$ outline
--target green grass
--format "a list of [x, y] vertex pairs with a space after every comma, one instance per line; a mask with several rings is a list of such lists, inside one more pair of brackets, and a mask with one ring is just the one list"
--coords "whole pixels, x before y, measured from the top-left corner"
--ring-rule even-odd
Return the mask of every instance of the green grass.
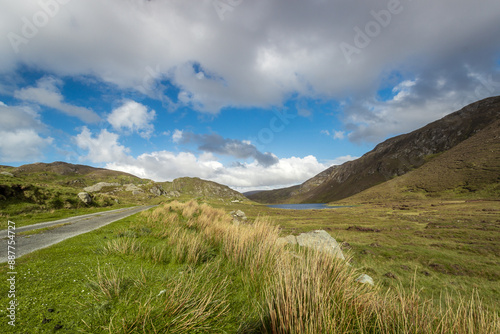
[[[493, 313], [484, 310], [479, 301], [498, 282], [497, 249], [481, 246], [461, 249], [467, 256], [468, 261], [462, 261], [459, 268], [453, 266], [458, 258], [455, 243], [476, 235], [467, 230], [467, 236], [447, 228], [453, 215], [479, 209], [484, 215], [480, 218], [496, 220], [497, 213], [489, 203], [447, 204], [437, 212], [434, 206], [423, 206], [402, 210], [390, 207], [360, 207], [323, 211], [287, 211], [235, 203], [218, 209], [192, 201], [184, 204], [172, 202], [38, 251], [18, 259], [16, 287], [18, 302], [16, 330], [41, 333], [165, 333], [328, 333], [339, 332], [362, 333], [435, 333], [493, 333], [498, 330], [497, 305], [492, 303], [499, 295], [487, 295], [484, 301]], [[298, 232], [323, 227], [340, 240], [351, 243], [352, 268], [326, 254], [291, 247], [283, 248], [274, 242], [280, 231], [268, 219], [256, 218], [260, 214], [270, 215], [275, 222], [285, 228], [281, 233]], [[434, 246], [420, 233], [429, 233], [428, 223], [422, 221], [430, 217], [438, 218], [431, 234], [443, 238], [443, 246]], [[243, 209], [251, 219], [251, 224], [233, 225], [231, 218], [226, 212], [236, 208]], [[375, 289], [353, 281], [362, 271], [372, 275], [377, 283]], [[484, 286], [475, 266], [490, 274], [491, 286]], [[352, 225], [379, 228], [381, 232], [363, 232], [346, 228]], [[464, 287], [450, 289], [440, 300], [439, 293], [453, 280]], [[429, 281], [424, 281], [414, 263], [432, 272]], [[7, 305], [8, 285], [1, 285], [0, 304]], [[434, 300], [425, 299], [429, 291], [419, 291], [422, 281], [434, 293]], [[4, 316], [0, 326], [0, 332], [12, 332]], [[451, 270], [466, 272], [465, 276], [448, 277]], [[389, 269], [398, 279], [382, 276]], [[5, 277], [8, 268], [2, 267], [0, 275]], [[372, 253], [360, 254], [362, 249], [370, 249]], [[478, 221], [472, 220], [466, 223], [472, 226]], [[433, 262], [442, 266], [429, 267]], [[483, 261], [475, 265], [467, 262]], [[3, 307], [0, 314], [6, 315]]]
[[[232, 205], [228, 210], [240, 209], [250, 217], [267, 216], [282, 229], [282, 235], [297, 234], [317, 229], [325, 229], [340, 243], [348, 243], [344, 250], [352, 255], [352, 264], [365, 271], [384, 287], [395, 288], [401, 284], [409, 291], [414, 275], [416, 288], [422, 289], [421, 295], [428, 298], [436, 297], [445, 290], [454, 295], [470, 295], [475, 288], [487, 304], [498, 310], [496, 305], [500, 297], [500, 289], [498, 285], [500, 278], [500, 210], [497, 201], [473, 201], [416, 200], [404, 202], [392, 202], [368, 204], [345, 208], [328, 210], [292, 210], [272, 209], [260, 204], [254, 206], [238, 204]], [[360, 231], [348, 227], [361, 227], [380, 231]], [[386, 273], [392, 273], [396, 278], [386, 277]]]

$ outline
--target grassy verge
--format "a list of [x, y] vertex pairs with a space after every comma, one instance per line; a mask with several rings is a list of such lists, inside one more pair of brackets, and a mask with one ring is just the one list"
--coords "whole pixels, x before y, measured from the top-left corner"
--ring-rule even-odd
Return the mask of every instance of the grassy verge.
[[[496, 333], [500, 327], [497, 316], [483, 307], [476, 294], [463, 298], [443, 298], [437, 307], [414, 289], [408, 292], [403, 288], [388, 291], [382, 285], [374, 288], [354, 282], [360, 272], [325, 253], [280, 246], [275, 242], [280, 230], [266, 219], [258, 218], [250, 224], [234, 224], [226, 211], [192, 201], [187, 203], [172, 202], [26, 256], [18, 260], [16, 286], [18, 304], [16, 323], [20, 333], [34, 331], [41, 333], [63, 332], [72, 333], [304, 333]], [[8, 288], [2, 284], [0, 303], [7, 305]], [[3, 332], [11, 330], [4, 316], [0, 326]], [[7, 269], [1, 269], [0, 274], [6, 276]]]

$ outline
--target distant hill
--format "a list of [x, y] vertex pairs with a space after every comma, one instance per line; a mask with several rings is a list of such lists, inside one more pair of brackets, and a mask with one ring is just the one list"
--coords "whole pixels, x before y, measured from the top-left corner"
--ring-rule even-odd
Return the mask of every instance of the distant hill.
[[128, 173], [101, 168], [94, 167], [57, 161], [52, 163], [36, 163], [24, 165], [17, 167], [12, 167], [4, 166], [0, 168], [13, 174], [14, 176], [32, 179], [34, 181], [52, 181], [64, 184], [65, 181], [68, 186], [78, 187], [83, 186], [88, 186], [98, 182], [140, 183], [144, 183], [148, 181], [140, 178]]
[[[300, 185], [288, 188], [262, 192], [247, 196], [254, 201], [270, 203], [283, 202], [302, 203], [311, 202], [329, 202], [343, 199], [390, 180], [398, 178], [410, 172], [421, 168], [432, 161], [435, 169], [424, 174], [425, 169], [418, 176], [423, 179], [414, 184], [432, 184], [431, 178], [441, 181], [442, 187], [433, 191], [442, 191], [451, 187], [461, 187], [462, 183], [474, 190], [485, 186], [485, 182], [495, 182], [494, 177], [482, 177], [487, 169], [489, 175], [500, 175], [497, 163], [499, 154], [495, 147], [498, 136], [495, 132], [495, 124], [500, 118], [500, 96], [482, 100], [469, 105], [460, 110], [410, 133], [388, 139], [360, 158], [340, 165], [331, 167]], [[448, 164], [463, 164], [465, 160], [470, 162], [467, 168], [457, 168], [450, 174], [450, 170], [436, 167]], [[490, 142], [481, 137], [473, 138], [483, 131], [482, 135], [493, 138]], [[478, 140], [482, 150], [474, 151], [473, 147]], [[435, 157], [442, 152], [443, 157]], [[454, 150], [460, 143], [465, 143]], [[475, 159], [474, 163], [469, 160]]]
[[[160, 201], [176, 198], [184, 199], [189, 198], [198, 198], [210, 200], [246, 200], [244, 196], [226, 186], [196, 178], [182, 178], [169, 182], [156, 183], [148, 179], [143, 179], [127, 173], [88, 166], [71, 164], [62, 162], [38, 163], [25, 165], [18, 167], [0, 166], [0, 211], [4, 214], [11, 215], [60, 209], [64, 208], [68, 209], [92, 206], [100, 207], [121, 204], [139, 204], [156, 203]], [[80, 192], [85, 192], [89, 194], [91, 202], [85, 203], [77, 197]]]
[[161, 186], [165, 193], [177, 192], [182, 195], [193, 197], [209, 198], [213, 199], [228, 200], [246, 200], [247, 198], [240, 193], [226, 186], [211, 181], [203, 180], [199, 178], [184, 177], [176, 179], [170, 182], [155, 183], [160, 186]]

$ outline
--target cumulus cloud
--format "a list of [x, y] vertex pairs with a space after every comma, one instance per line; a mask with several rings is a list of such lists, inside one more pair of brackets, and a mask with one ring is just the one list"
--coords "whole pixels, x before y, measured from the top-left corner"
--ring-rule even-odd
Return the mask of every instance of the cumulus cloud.
[[18, 90], [13, 95], [18, 99], [36, 103], [48, 107], [53, 108], [73, 117], [76, 117], [87, 123], [94, 123], [99, 121], [100, 117], [93, 111], [89, 109], [69, 104], [64, 102], [64, 98], [61, 93], [59, 88], [62, 84], [62, 80], [52, 77], [42, 77], [37, 83], [35, 87], [29, 87]]
[[318, 162], [314, 156], [307, 156], [303, 158], [295, 157], [281, 159], [271, 167], [265, 167], [256, 162], [248, 163], [241, 163], [230, 166], [225, 166], [209, 154], [205, 153], [199, 156], [189, 152], [174, 153], [167, 151], [159, 151], [140, 155], [135, 159], [129, 159], [123, 162], [111, 162], [107, 164], [106, 168], [123, 171], [158, 181], [170, 181], [176, 178], [185, 176], [198, 177], [220, 183], [242, 191], [265, 188], [267, 189], [288, 186], [301, 183], [319, 173], [329, 166]]
[[[388, 17], [381, 18], [381, 13], [388, 12], [388, 3], [363, 0], [354, 2], [336, 1], [247, 1], [225, 13], [223, 21], [209, 0], [191, 6], [179, 1], [107, 1], [90, 0], [82, 2], [69, 2], [32, 38], [15, 53], [7, 38], [0, 41], [0, 71], [6, 72], [21, 64], [27, 64], [60, 75], [91, 75], [122, 88], [133, 88], [160, 99], [167, 96], [167, 88], [161, 80], [168, 80], [178, 92], [175, 104], [186, 105], [201, 111], [217, 113], [223, 107], [264, 107], [280, 105], [291, 94], [304, 97], [325, 97], [342, 100], [349, 96], [356, 100], [368, 100], [374, 97], [385, 74], [392, 71], [399, 71], [410, 78], [422, 73], [419, 97], [437, 103], [439, 96], [432, 92], [434, 75], [442, 78], [450, 85], [443, 92], [453, 91], [460, 95], [470, 90], [467, 65], [483, 76], [498, 71], [497, 59], [500, 42], [500, 28], [498, 21], [500, 2], [493, 0], [474, 2], [467, 0], [442, 0], [400, 1], [397, 9]], [[41, 9], [37, 0], [12, 2], [0, 15], [0, 32], [22, 34], [23, 23], [19, 18], [24, 16], [30, 18]], [[349, 64], [341, 47], [344, 42], [357, 48]], [[88, 121], [96, 118], [89, 114]]]
[[142, 137], [145, 138], [149, 138], [154, 130], [153, 122], [156, 116], [155, 110], [148, 111], [147, 107], [141, 104], [131, 100], [125, 100], [121, 106], [113, 110], [106, 120], [112, 125], [114, 129], [120, 131], [125, 130], [131, 133], [136, 132]]
[[97, 136], [93, 136], [92, 132], [87, 127], [83, 127], [81, 133], [75, 136], [74, 139], [77, 146], [81, 149], [87, 151], [87, 155], [81, 157], [81, 160], [87, 160], [96, 163], [107, 163], [113, 161], [125, 162], [130, 158], [127, 154], [131, 151], [118, 142], [119, 136], [116, 134], [108, 132], [106, 129], [101, 130]]
[[[0, 72], [9, 74], [21, 66], [29, 66], [61, 77], [88, 75], [119, 88], [136, 90], [161, 101], [173, 108], [187, 106], [199, 111], [215, 113], [226, 107], [262, 107], [281, 106], [290, 96], [329, 99], [343, 102], [347, 139], [357, 142], [376, 141], [399, 132], [411, 130], [461, 106], [478, 99], [499, 94], [500, 73], [498, 65], [500, 50], [499, 1], [435, 0], [375, 2], [370, 0], [348, 1], [246, 1], [224, 13], [224, 21], [213, 7], [213, 1], [202, 1], [193, 6], [181, 1], [142, 1], [100, 0], [72, 1], [60, 6], [56, 14], [31, 37], [23, 36], [23, 16], [29, 20], [42, 9], [37, 0], [11, 1], [0, 13], [0, 35], [14, 33], [26, 38], [16, 53], [8, 37], [0, 40]], [[89, 122], [96, 122], [100, 118], [90, 110], [65, 103], [55, 82], [44, 83], [17, 91], [17, 97], [51, 107]], [[377, 93], [385, 81], [397, 88], [391, 101], [378, 100]], [[348, 44], [357, 49], [348, 58], [341, 46]], [[393, 82], [389, 78], [394, 72], [399, 79]], [[308, 110], [299, 110], [299, 115], [308, 116]], [[398, 5], [390, 11], [389, 3]]]
[[174, 132], [174, 141], [184, 143], [194, 143], [198, 145], [198, 149], [202, 151], [207, 152], [231, 156], [240, 159], [254, 158], [259, 164], [265, 167], [268, 167], [278, 163], [279, 159], [274, 154], [267, 152], [263, 153], [258, 150], [254, 145], [247, 141], [243, 141], [235, 139], [225, 138], [217, 134], [195, 134], [191, 132], [178, 132]]
[[470, 69], [462, 74], [467, 76], [469, 80], [461, 84], [439, 75], [420, 76], [413, 80], [406, 80], [395, 86], [393, 90], [394, 97], [383, 101], [376, 98], [368, 98], [356, 100], [347, 106], [343, 117], [348, 133], [347, 137], [354, 142], [370, 142], [377, 143], [392, 135], [409, 132], [444, 116], [480, 99], [500, 93], [500, 76], [486, 75], [480, 75]]
[[0, 101], [0, 159], [1, 162], [19, 162], [32, 161], [41, 158], [46, 147], [52, 144], [54, 138], [48, 137], [44, 137], [41, 133], [45, 131], [45, 127], [41, 122], [37, 113], [33, 110], [29, 108], [8, 106]]

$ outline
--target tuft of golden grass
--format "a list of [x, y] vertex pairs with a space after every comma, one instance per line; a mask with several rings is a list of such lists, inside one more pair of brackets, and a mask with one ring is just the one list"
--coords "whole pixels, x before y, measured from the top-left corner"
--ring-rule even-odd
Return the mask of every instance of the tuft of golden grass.
[[104, 248], [105, 254], [114, 252], [122, 254], [135, 254], [139, 252], [141, 248], [140, 244], [135, 238], [123, 237], [118, 239], [108, 241]]

